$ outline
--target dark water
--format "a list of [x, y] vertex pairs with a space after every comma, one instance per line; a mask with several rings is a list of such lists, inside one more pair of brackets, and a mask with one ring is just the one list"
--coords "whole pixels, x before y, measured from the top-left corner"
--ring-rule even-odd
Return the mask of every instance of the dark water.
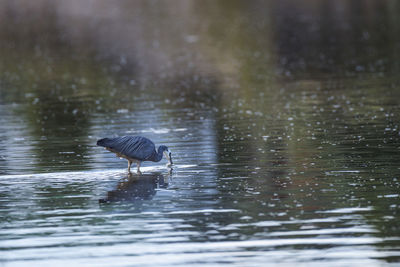
[[[0, 218], [0, 266], [224, 266], [267, 266], [299, 264], [305, 266], [398, 266], [400, 259], [400, 127], [400, 73], [399, 6], [396, 1], [316, 1], [267, 3], [263, 1], [175, 1], [174, 5], [161, 1], [122, 1], [112, 4], [105, 1], [38, 1], [35, 5], [19, 0], [0, 3]], [[95, 145], [97, 138], [118, 135], [145, 135], [158, 144], [168, 145], [173, 154], [175, 166], [168, 169], [165, 158], [161, 163], [142, 163], [142, 174], [126, 174], [127, 162]]]

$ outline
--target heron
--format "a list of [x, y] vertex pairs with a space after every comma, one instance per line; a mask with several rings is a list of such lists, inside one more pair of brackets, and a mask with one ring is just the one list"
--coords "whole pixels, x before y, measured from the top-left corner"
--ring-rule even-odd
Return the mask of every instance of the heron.
[[97, 141], [97, 145], [101, 146], [110, 151], [116, 154], [117, 157], [121, 158], [125, 158], [128, 162], [128, 172], [130, 173], [131, 164], [134, 162], [137, 163], [137, 172], [140, 173], [140, 166], [143, 161], [149, 161], [158, 162], [162, 159], [164, 154], [168, 161], [169, 161], [169, 165], [173, 165], [171, 153], [166, 145], [160, 145], [156, 152], [155, 145], [150, 139], [140, 136], [121, 136], [123, 137], [109, 138], [104, 138]]

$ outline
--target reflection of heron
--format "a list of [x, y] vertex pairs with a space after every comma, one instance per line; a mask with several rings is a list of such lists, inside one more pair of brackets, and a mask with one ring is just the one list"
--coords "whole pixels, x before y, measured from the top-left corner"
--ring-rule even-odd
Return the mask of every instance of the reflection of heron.
[[107, 197], [103, 199], [99, 199], [99, 203], [105, 203], [122, 201], [123, 202], [128, 202], [138, 200], [147, 200], [152, 198], [156, 193], [156, 188], [165, 188], [169, 185], [164, 180], [164, 176], [160, 173], [153, 173], [149, 174], [144, 174], [136, 175], [130, 174], [119, 182], [117, 186], [114, 190], [107, 192]]
[[148, 161], [159, 162], [162, 158], [164, 153], [169, 162], [170, 166], [172, 163], [171, 153], [166, 146], [163, 145], [159, 146], [158, 151], [155, 150], [155, 146], [153, 142], [145, 137], [137, 136], [122, 136], [124, 137], [108, 138], [104, 138], [97, 141], [97, 146], [102, 146], [106, 149], [112, 152], [116, 153], [117, 157], [124, 158], [128, 160], [128, 172], [130, 172], [130, 168], [133, 161], [137, 163], [137, 171], [140, 172], [140, 166], [142, 161]]

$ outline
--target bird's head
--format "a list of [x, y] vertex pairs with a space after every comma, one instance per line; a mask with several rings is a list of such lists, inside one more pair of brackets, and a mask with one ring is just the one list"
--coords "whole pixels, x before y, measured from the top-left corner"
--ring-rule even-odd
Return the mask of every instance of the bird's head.
[[172, 154], [169, 150], [167, 146], [162, 145], [162, 146], [159, 147], [159, 150], [162, 150], [165, 156], [169, 162], [169, 165], [173, 165], [172, 158]]

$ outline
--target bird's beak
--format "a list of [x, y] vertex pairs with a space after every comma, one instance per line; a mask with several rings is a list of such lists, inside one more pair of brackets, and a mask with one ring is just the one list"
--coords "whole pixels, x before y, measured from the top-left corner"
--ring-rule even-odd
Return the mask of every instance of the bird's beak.
[[165, 150], [165, 155], [169, 162], [169, 165], [173, 165], [172, 157], [172, 153], [168, 150], [166, 152]]

